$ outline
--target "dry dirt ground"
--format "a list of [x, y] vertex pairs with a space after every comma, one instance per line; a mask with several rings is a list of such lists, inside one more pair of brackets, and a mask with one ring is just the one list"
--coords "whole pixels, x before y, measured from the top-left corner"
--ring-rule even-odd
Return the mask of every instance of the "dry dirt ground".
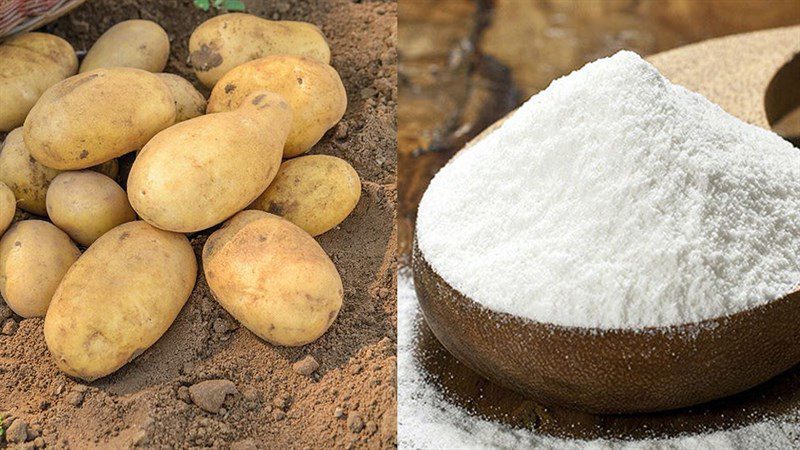
[[[392, 1], [303, 0], [258, 2], [245, 0], [248, 12], [272, 19], [304, 20], [317, 24], [328, 38], [332, 51], [332, 64], [339, 72], [349, 95], [345, 118], [311, 151], [345, 158], [358, 170], [363, 182], [362, 198], [353, 214], [339, 227], [317, 238], [339, 269], [345, 286], [344, 308], [330, 330], [320, 340], [300, 348], [281, 348], [265, 343], [240, 326], [213, 299], [200, 271], [196, 288], [174, 324], [158, 343], [118, 372], [88, 385], [62, 375], [51, 361], [42, 335], [42, 319], [21, 319], [0, 305], [0, 407], [7, 433], [26, 439], [25, 447], [72, 448], [241, 448], [393, 448], [396, 440], [396, 231], [394, 220], [396, 205], [396, 64], [397, 4]], [[190, 0], [141, 1], [137, 0], [91, 0], [45, 30], [65, 38], [82, 54], [105, 29], [121, 20], [139, 18], [158, 21], [168, 32], [172, 46], [167, 71], [181, 75], [198, 85], [186, 63], [188, 38], [193, 28], [216, 13], [197, 10]], [[206, 412], [197, 405], [213, 401], [215, 389], [228, 395], [217, 413]], [[320, 364], [313, 374], [293, 364], [310, 355]], [[198, 256], [209, 231], [189, 236]], [[196, 384], [207, 380], [228, 380], [216, 384]]]

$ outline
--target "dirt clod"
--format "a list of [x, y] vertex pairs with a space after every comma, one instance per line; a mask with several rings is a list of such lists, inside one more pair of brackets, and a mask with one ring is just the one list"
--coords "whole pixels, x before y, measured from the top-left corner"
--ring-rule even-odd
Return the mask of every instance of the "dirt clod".
[[26, 442], [28, 438], [28, 426], [27, 422], [19, 418], [14, 420], [5, 432], [5, 438], [7, 442], [14, 444], [20, 444]]
[[299, 361], [295, 362], [292, 367], [293, 370], [298, 373], [305, 376], [310, 376], [319, 368], [319, 364], [315, 358], [311, 355], [307, 355], [307, 356]]
[[7, 335], [9, 336], [15, 334], [18, 329], [18, 324], [13, 318], [9, 318], [4, 321], [2, 327], [0, 331], [3, 335]]
[[205, 411], [215, 414], [219, 412], [228, 395], [234, 395], [238, 393], [235, 384], [228, 380], [218, 379], [201, 382], [193, 385], [188, 389], [191, 401]]
[[348, 428], [354, 433], [359, 433], [364, 427], [364, 423], [363, 419], [360, 414], [356, 410], [348, 415], [347, 424]]

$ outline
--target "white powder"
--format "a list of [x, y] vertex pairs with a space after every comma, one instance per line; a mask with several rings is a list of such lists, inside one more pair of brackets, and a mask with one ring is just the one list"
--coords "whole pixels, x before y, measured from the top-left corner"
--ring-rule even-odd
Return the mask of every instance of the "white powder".
[[419, 246], [432, 268], [455, 288], [490, 309], [555, 324], [606, 329], [674, 325], [727, 315], [759, 306], [793, 291], [800, 283], [800, 152], [774, 133], [741, 122], [701, 96], [672, 84], [636, 54], [626, 51], [592, 63], [555, 82], [527, 102], [504, 125], [444, 167], [432, 181], [419, 207], [417, 231]]
[[632, 441], [610, 440], [594, 440], [590, 441], [559, 439], [538, 434], [533, 431], [513, 428], [473, 416], [458, 406], [447, 401], [441, 390], [428, 380], [428, 376], [415, 357], [414, 352], [417, 344], [418, 326], [422, 326], [417, 299], [413, 289], [413, 282], [407, 272], [401, 270], [398, 282], [398, 430], [399, 448], [404, 450], [425, 449], [522, 449], [597, 450], [753, 450], [783, 450], [800, 448], [800, 411], [790, 412], [781, 417], [729, 431], [718, 431], [672, 438]]

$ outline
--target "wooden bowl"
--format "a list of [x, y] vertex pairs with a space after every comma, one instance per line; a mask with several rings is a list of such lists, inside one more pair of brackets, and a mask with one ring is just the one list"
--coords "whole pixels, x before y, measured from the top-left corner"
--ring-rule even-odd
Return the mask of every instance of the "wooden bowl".
[[490, 310], [459, 292], [433, 270], [415, 243], [413, 258], [414, 280], [422, 312], [431, 330], [444, 347], [463, 363], [490, 380], [519, 392], [543, 404], [554, 404], [595, 413], [625, 413], [661, 411], [694, 405], [740, 392], [759, 384], [787, 370], [800, 361], [800, 290], [762, 306], [728, 316], [680, 326], [603, 330], [553, 325]]

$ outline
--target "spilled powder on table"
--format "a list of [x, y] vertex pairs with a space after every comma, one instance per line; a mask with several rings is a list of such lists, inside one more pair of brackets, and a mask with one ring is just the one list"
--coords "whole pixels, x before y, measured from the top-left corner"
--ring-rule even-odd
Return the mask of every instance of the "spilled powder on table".
[[489, 309], [556, 325], [605, 329], [671, 326], [711, 319], [757, 307], [794, 291], [800, 281], [800, 151], [774, 133], [740, 121], [700, 95], [673, 84], [635, 53], [624, 51], [592, 63], [560, 79], [529, 100], [498, 129], [448, 163], [431, 182], [419, 206], [417, 229], [418, 246], [433, 269], [452, 286]]
[[515, 428], [472, 415], [462, 408], [450, 402], [421, 366], [415, 354], [419, 327], [426, 326], [420, 314], [412, 277], [407, 269], [401, 269], [398, 281], [398, 446], [405, 450], [444, 448], [473, 449], [510, 449], [609, 450], [780, 450], [800, 448], [800, 410], [796, 410], [777, 418], [767, 420], [737, 429], [669, 438], [631, 441], [600, 439], [587, 441], [564, 439], [538, 434], [534, 431]]

